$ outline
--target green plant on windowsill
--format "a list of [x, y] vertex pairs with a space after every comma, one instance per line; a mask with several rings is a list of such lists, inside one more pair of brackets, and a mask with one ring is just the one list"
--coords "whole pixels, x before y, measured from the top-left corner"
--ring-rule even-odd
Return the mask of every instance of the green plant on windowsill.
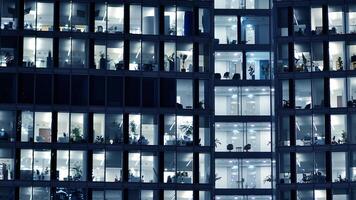
[[187, 123], [188, 124], [184, 124], [180, 126], [180, 130], [187, 136], [191, 136], [193, 133], [193, 126], [191, 124]]
[[131, 121], [130, 124], [130, 133], [136, 136], [137, 135], [139, 135], [136, 133], [137, 127], [137, 126], [135, 122], [133, 121]]
[[215, 138], [215, 143], [214, 141], [215, 145], [215, 149], [216, 148], [220, 145], [222, 144], [219, 139]]
[[80, 181], [82, 176], [82, 171], [83, 173], [81, 166], [77, 163], [76, 162], [72, 168], [73, 172], [74, 170], [73, 180], [76, 181]]
[[74, 128], [71, 133], [71, 142], [82, 142], [83, 140], [83, 136], [84, 135], [80, 134], [80, 128]]
[[343, 70], [343, 61], [341, 57], [338, 57], [337, 62], [336, 60], [336, 64], [337, 70]]
[[186, 54], [180, 54], [180, 56], [179, 56], [182, 61], [182, 65], [181, 72], [186, 72], [185, 64], [186, 60], [188, 57]]
[[96, 137], [95, 142], [96, 143], [104, 143], [104, 137], [101, 135], [100, 135]]
[[203, 100], [201, 100], [200, 102], [199, 100], [198, 107], [200, 109], [205, 109], [205, 105]]
[[347, 135], [346, 131], [343, 130], [341, 134], [341, 139], [342, 137], [341, 143], [343, 144], [347, 143]]

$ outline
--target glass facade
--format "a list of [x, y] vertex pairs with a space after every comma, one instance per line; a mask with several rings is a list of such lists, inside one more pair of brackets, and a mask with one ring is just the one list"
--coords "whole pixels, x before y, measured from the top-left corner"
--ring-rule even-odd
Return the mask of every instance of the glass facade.
[[214, 196], [214, 154], [211, 88], [214, 68], [212, 60], [213, 1], [121, 1], [100, 1], [12, 0], [0, 0], [0, 83], [0, 178], [0, 199], [14, 199], [27, 200], [31, 199], [122, 200], [156, 200], [161, 199], [174, 200], [211, 200]]
[[278, 199], [288, 200], [297, 199], [339, 199], [346, 200], [356, 198], [351, 185], [354, 180], [353, 173], [353, 152], [352, 147], [354, 139], [353, 132], [354, 125], [353, 82], [354, 78], [353, 67], [353, 50], [354, 2], [349, 1], [341, 3], [334, 2], [310, 1], [296, 5], [296, 1], [280, 0], [274, 2], [275, 14], [279, 17], [275, 25], [275, 39], [276, 44], [274, 48], [276, 53], [276, 87], [281, 93], [276, 101], [276, 114], [278, 123], [276, 136], [277, 144], [276, 188], [278, 192]]
[[124, 200], [233, 200], [322, 200], [326, 199], [349, 200], [356, 198], [356, 190], [353, 185], [356, 178], [356, 155], [353, 149], [356, 142], [356, 45], [356, 3], [351, 0], [334, 1], [316, 0], [310, 1], [288, 0], [155, 0], [149, 1], [73, 0], [0, 0], [0, 199], [27, 199]]
[[214, 161], [215, 183], [214, 199], [219, 200], [253, 200], [268, 200], [275, 199], [274, 191], [275, 187], [274, 154], [274, 106], [273, 63], [271, 22], [272, 14], [271, 2], [267, 0], [214, 0], [214, 33], [215, 43], [213, 47], [214, 53], [212, 57], [214, 61], [214, 105], [214, 124], [215, 148]]

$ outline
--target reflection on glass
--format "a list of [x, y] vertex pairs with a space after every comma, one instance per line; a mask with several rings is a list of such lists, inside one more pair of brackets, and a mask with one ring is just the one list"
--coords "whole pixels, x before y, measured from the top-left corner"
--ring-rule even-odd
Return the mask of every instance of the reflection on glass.
[[105, 129], [105, 139], [107, 144], [119, 144], [123, 142], [123, 115], [121, 114], [106, 114], [105, 124], [106, 122]]
[[70, 68], [70, 67], [75, 68], [85, 68], [87, 64], [87, 44], [85, 40], [79, 39], [71, 39], [73, 38], [65, 39], [61, 39], [63, 38], [59, 39], [59, 67]]
[[16, 116], [15, 112], [9, 111], [0, 111], [0, 141], [3, 142], [11, 142], [15, 141], [16, 131], [16, 123], [15, 125]]
[[298, 153], [297, 152], [296, 157], [297, 182], [300, 183], [324, 183], [326, 179], [325, 155], [324, 153]]
[[64, 31], [83, 32], [88, 32], [88, 5], [84, 3], [81, 3], [65, 2], [60, 4], [60, 31]]

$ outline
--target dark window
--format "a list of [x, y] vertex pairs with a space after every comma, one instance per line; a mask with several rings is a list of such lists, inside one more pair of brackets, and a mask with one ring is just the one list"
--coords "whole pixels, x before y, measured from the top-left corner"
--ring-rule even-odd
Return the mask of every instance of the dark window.
[[36, 103], [41, 104], [51, 104], [52, 102], [52, 79], [51, 75], [45, 75], [41, 74], [36, 76], [36, 94], [35, 99], [36, 97]]
[[70, 90], [70, 81], [69, 76], [63, 75], [58, 75], [54, 77], [54, 103], [57, 104], [69, 104]]
[[0, 92], [0, 103], [15, 103], [15, 90], [16, 92], [15, 85], [15, 75], [9, 74], [0, 74], [0, 85], [1, 83]]
[[166, 107], [175, 107], [176, 101], [176, 80], [174, 79], [161, 79], [160, 88], [160, 101], [161, 106]]
[[155, 79], [151, 78], [145, 78], [143, 79], [142, 80], [142, 105], [145, 107], [155, 107], [157, 104], [157, 98], [156, 98], [158, 94], [157, 93], [157, 82]]
[[122, 106], [123, 90], [123, 79], [120, 77], [108, 77], [107, 80], [107, 105], [110, 106]]
[[71, 89], [71, 104], [74, 105], [83, 105], [81, 106], [87, 105], [88, 93], [88, 81], [86, 76], [76, 75], [74, 76], [72, 76]]
[[141, 92], [140, 83], [140, 78], [128, 77], [125, 80], [125, 105], [128, 106], [140, 106], [140, 96]]
[[34, 76], [31, 74], [20, 74], [18, 77], [18, 94], [19, 102], [22, 103], [33, 103], [34, 93]]
[[0, 199], [15, 199], [14, 192], [13, 188], [9, 188], [1, 187], [0, 190]]
[[90, 104], [93, 105], [105, 105], [105, 77], [93, 76], [95, 77], [90, 77]]

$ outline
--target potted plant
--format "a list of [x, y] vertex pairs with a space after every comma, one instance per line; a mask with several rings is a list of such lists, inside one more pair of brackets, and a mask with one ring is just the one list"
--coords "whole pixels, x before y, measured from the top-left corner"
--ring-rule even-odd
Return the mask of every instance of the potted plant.
[[96, 137], [95, 143], [104, 143], [104, 137], [101, 135], [100, 135]]
[[217, 148], [219, 144], [220, 146], [221, 144], [221, 143], [219, 139], [215, 138], [214, 144], [215, 142], [215, 148]]
[[204, 101], [202, 100], [200, 101], [199, 101], [198, 105], [199, 109], [204, 109], [205, 107]]
[[254, 68], [250, 65], [248, 69], [249, 73], [249, 75], [250, 75], [252, 80], [255, 80], [255, 73], [254, 75], [255, 71]]
[[308, 60], [307, 59], [302, 52], [302, 67], [304, 71], [304, 72], [308, 72], [307, 64]]
[[341, 138], [342, 138], [341, 142], [342, 144], [347, 143], [347, 135], [346, 131], [343, 130], [341, 134]]
[[265, 177], [263, 181], [264, 183], [268, 182], [272, 182], [272, 177], [273, 176], [269, 175]]
[[175, 66], [174, 68], [175, 60], [175, 53], [172, 53], [171, 55], [167, 57], [167, 59], [169, 63], [169, 71], [174, 71]]
[[343, 70], [343, 62], [341, 57], [338, 57], [337, 62], [336, 60], [336, 64], [337, 70]]
[[180, 54], [180, 58], [182, 61], [182, 66], [181, 70], [182, 72], [186, 72], [185, 63], [186, 60], [188, 56], [185, 54]]
[[73, 180], [76, 181], [80, 181], [80, 180], [82, 176], [82, 170], [81, 166], [77, 163], [75, 163], [73, 167], [72, 168], [72, 169], [74, 172]]
[[77, 128], [77, 127], [73, 129], [71, 133], [71, 141], [74, 142], [81, 142], [83, 139], [83, 137], [80, 133], [80, 128]]
[[270, 79], [270, 69], [269, 64], [267, 64], [263, 66], [262, 69], [264, 73], [266, 81], [268, 79]]
[[356, 55], [352, 55], [351, 58], [351, 63], [354, 70], [356, 69]]
[[138, 135], [140, 135], [136, 132], [137, 130], [137, 125], [133, 120], [131, 121], [130, 122], [130, 126], [129, 124], [130, 130], [130, 134], [134, 135], [133, 136], [132, 138], [130, 135], [130, 144], [134, 144], [136, 143], [138, 139]]
[[178, 128], [184, 133], [184, 135], [182, 139], [180, 138], [178, 141], [179, 144], [177, 145], [182, 145], [186, 144], [187, 145], [191, 145], [193, 144], [191, 138], [191, 137], [193, 133], [193, 128], [192, 124], [187, 123], [182, 125]]
[[193, 126], [190, 124], [184, 124], [180, 126], [180, 129], [185, 135], [190, 136], [193, 134]]

